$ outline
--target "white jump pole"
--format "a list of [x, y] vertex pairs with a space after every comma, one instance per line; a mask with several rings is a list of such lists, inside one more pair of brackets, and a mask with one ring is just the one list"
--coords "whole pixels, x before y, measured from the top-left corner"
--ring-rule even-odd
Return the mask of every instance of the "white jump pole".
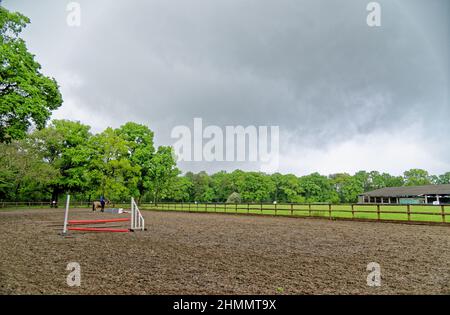
[[65, 213], [64, 224], [63, 231], [63, 235], [66, 235], [67, 233], [68, 218], [69, 208], [70, 199], [70, 195], [67, 195], [66, 204]]
[[131, 230], [133, 230], [135, 226], [134, 221], [135, 223], [135, 214], [134, 203], [134, 199], [132, 196], [131, 201]]
[[131, 231], [140, 230], [144, 231], [145, 229], [145, 222], [143, 217], [139, 210], [137, 205], [133, 197], [131, 199]]

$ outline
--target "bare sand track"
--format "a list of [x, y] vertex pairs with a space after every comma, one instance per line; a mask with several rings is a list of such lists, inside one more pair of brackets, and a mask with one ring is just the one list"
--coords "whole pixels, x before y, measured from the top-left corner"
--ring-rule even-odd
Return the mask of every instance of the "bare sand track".
[[[62, 209], [22, 210], [0, 211], [0, 294], [280, 294], [450, 294], [450, 228], [441, 226], [427, 226], [369, 222], [331, 221], [323, 219], [305, 219], [235, 215], [143, 211], [148, 231], [131, 233], [92, 233], [74, 232], [67, 239], [60, 236], [64, 214]], [[66, 267], [69, 262], [78, 262], [81, 266], [81, 287], [69, 287], [66, 283]], [[366, 283], [368, 262], [376, 262], [381, 265], [382, 287], [368, 287]], [[108, 218], [115, 215], [93, 212], [87, 209], [75, 209], [70, 212], [71, 219], [93, 219]]]

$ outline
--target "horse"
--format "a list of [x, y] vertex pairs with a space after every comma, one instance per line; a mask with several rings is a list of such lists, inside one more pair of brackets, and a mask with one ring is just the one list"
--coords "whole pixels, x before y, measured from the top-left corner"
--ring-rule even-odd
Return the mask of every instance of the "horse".
[[[100, 201], [94, 201], [92, 205], [92, 211], [96, 211], [97, 209], [101, 209], [102, 213], [104, 211], [104, 207], [102, 207], [102, 205]], [[105, 200], [105, 205], [109, 205], [109, 200]]]

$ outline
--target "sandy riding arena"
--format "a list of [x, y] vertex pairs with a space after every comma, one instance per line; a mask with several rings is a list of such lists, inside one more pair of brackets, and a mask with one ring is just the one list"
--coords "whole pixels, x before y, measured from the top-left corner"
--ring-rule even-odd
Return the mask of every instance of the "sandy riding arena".
[[[6, 210], [0, 212], [0, 294], [403, 294], [407, 293], [428, 294], [450, 294], [450, 231], [449, 227], [339, 221], [234, 215], [142, 211], [148, 231], [129, 233], [101, 233], [73, 232], [66, 238], [60, 236], [64, 214], [64, 209], [31, 209], [27, 210]], [[368, 287], [366, 264], [376, 261], [381, 267], [382, 281], [380, 287]], [[81, 267], [81, 287], [68, 287], [66, 265], [71, 262], [78, 262]], [[71, 219], [98, 219], [112, 217], [112, 214], [93, 212], [87, 209], [71, 209]]]

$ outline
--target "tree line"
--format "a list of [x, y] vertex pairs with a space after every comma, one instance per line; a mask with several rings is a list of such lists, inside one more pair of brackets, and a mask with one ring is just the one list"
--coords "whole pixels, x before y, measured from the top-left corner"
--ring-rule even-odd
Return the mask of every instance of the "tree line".
[[385, 173], [360, 171], [352, 175], [345, 173], [332, 174], [327, 176], [316, 173], [304, 176], [298, 176], [291, 174], [269, 174], [236, 170], [230, 173], [223, 171], [213, 174], [188, 172], [182, 175], [176, 164], [176, 158], [171, 147], [163, 146], [155, 148], [153, 140], [154, 134], [147, 126], [129, 122], [115, 129], [109, 128], [98, 134], [90, 133], [90, 127], [79, 122], [66, 120], [54, 120], [45, 128], [28, 133], [25, 138], [0, 144], [0, 201], [32, 201], [57, 200], [59, 196], [69, 193], [79, 200], [96, 200], [102, 195], [113, 201], [127, 201], [132, 195], [142, 202], [174, 201], [183, 202], [321, 202], [344, 203], [357, 201], [357, 196], [363, 192], [385, 187], [450, 183], [450, 172], [437, 176], [420, 169], [412, 169], [404, 172], [403, 176], [395, 176]]
[[292, 174], [267, 174], [259, 172], [246, 172], [239, 170], [228, 173], [224, 171], [209, 175], [205, 172], [194, 174], [190, 172], [179, 178], [178, 182], [183, 182], [183, 189], [173, 191], [171, 198], [175, 201], [224, 202], [266, 202], [311, 203], [318, 202], [341, 203], [352, 203], [357, 201], [358, 195], [364, 192], [386, 187], [427, 185], [432, 184], [450, 184], [450, 172], [438, 176], [429, 174], [426, 170], [418, 169], [412, 169], [404, 172], [403, 176], [394, 176], [386, 173], [361, 171], [357, 172], [353, 175], [346, 173], [339, 173], [326, 176], [318, 173], [314, 173], [300, 177]]
[[50, 200], [57, 200], [60, 195], [68, 193], [75, 195], [79, 200], [89, 200], [98, 199], [102, 194], [115, 201], [127, 200], [132, 196], [156, 201], [163, 197], [179, 173], [171, 147], [161, 146], [155, 150], [153, 143], [153, 132], [146, 126], [130, 122], [116, 129], [109, 128], [98, 134], [92, 134], [89, 127], [78, 122], [63, 120], [55, 120], [47, 127], [30, 133], [26, 138], [0, 144], [0, 199], [17, 201]]

